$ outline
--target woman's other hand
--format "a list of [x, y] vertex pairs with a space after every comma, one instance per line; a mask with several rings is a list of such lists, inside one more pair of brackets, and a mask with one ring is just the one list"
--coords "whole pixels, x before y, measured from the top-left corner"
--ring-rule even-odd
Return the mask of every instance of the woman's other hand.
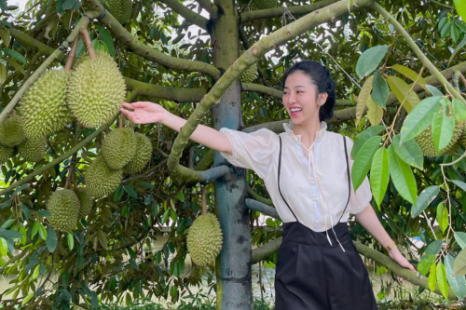
[[401, 266], [409, 269], [415, 273], [417, 273], [417, 272], [413, 265], [409, 263], [409, 261], [404, 257], [396, 246], [394, 246], [388, 253], [391, 259], [396, 262]]
[[161, 105], [149, 102], [138, 101], [140, 102], [128, 103], [122, 103], [122, 108], [119, 110], [130, 120], [136, 124], [143, 124], [161, 122], [164, 120], [165, 115], [166, 111]]

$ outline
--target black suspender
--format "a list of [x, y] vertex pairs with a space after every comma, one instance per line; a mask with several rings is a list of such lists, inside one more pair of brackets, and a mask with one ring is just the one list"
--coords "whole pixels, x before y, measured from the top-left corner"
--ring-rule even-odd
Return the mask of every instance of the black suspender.
[[[344, 146], [345, 152], [345, 156], [347, 169], [348, 189], [348, 197], [346, 205], [338, 221], [339, 223], [343, 216], [349, 204], [351, 193], [351, 180], [349, 162], [347, 148], [346, 140], [344, 136], [343, 137]], [[278, 173], [278, 189], [281, 196], [283, 200], [293, 215], [297, 222], [299, 222], [295, 214], [289, 205], [284, 198], [280, 188], [280, 180], [281, 168], [282, 146], [282, 141], [281, 136], [277, 136], [279, 137], [279, 152]]]

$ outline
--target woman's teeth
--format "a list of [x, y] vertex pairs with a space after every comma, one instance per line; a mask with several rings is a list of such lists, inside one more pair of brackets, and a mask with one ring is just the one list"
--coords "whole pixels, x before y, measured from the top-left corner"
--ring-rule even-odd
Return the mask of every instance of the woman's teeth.
[[294, 113], [297, 112], [302, 111], [302, 109], [300, 108], [293, 108], [289, 110]]

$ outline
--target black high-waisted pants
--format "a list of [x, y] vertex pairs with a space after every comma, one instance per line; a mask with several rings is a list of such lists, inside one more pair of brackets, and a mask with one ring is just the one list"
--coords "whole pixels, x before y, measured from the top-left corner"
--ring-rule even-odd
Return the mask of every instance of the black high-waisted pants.
[[315, 232], [298, 222], [284, 223], [283, 242], [279, 249], [275, 280], [276, 299], [275, 310], [372, 310], [377, 309], [376, 303], [366, 268], [363, 262], [350, 238], [347, 223], [341, 222], [334, 226], [334, 230], [346, 252], [343, 252], [330, 229], [328, 233], [333, 245], [330, 245], [325, 232]]

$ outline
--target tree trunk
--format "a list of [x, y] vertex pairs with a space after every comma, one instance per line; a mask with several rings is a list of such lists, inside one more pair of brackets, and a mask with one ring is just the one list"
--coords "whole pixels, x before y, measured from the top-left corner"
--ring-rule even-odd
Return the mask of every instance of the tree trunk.
[[[251, 239], [249, 218], [247, 209], [245, 205], [246, 185], [246, 171], [232, 166], [231, 177], [218, 179], [215, 183], [216, 191], [217, 212], [223, 233], [223, 248], [216, 262], [217, 296], [217, 309], [226, 310], [252, 310], [251, 263]], [[215, 3], [222, 8], [224, 14], [220, 15], [214, 26], [212, 39], [214, 51], [214, 65], [221, 70], [227, 70], [238, 57], [239, 41], [236, 12], [232, 0], [220, 0]], [[238, 79], [227, 90], [221, 98], [220, 103], [212, 107], [214, 126], [217, 130], [223, 127], [238, 129], [242, 127], [241, 104], [241, 92]], [[214, 157], [214, 166], [227, 164], [226, 160], [216, 151]]]

